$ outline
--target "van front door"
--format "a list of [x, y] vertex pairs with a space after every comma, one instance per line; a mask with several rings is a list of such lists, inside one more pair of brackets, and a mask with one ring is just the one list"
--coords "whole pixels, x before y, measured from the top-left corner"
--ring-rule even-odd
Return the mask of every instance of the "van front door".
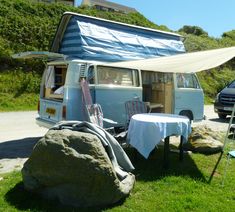
[[176, 73], [174, 79], [175, 77], [175, 81], [174, 104], [174, 113], [177, 114], [189, 116], [188, 117], [193, 120], [196, 121], [202, 120], [204, 115], [204, 96], [203, 91], [200, 86], [197, 78], [195, 74], [191, 73]]
[[96, 73], [96, 81], [94, 91], [94, 102], [99, 103], [102, 107], [103, 112], [105, 118], [111, 119], [114, 121], [118, 122], [118, 124], [124, 126], [126, 122], [125, 102], [132, 99], [137, 98], [142, 99], [142, 87], [140, 86], [140, 82], [139, 71], [130, 69], [112, 67], [104, 66], [97, 66]]

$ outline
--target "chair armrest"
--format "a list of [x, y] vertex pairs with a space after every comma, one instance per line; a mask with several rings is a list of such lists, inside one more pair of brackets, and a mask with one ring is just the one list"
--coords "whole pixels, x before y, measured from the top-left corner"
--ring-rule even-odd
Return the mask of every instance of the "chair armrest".
[[149, 113], [153, 110], [151, 109], [161, 108], [165, 107], [161, 104], [159, 103], [150, 103], [149, 106]]
[[103, 117], [103, 121], [110, 124], [118, 124], [118, 122], [116, 122], [110, 119], [104, 118]]

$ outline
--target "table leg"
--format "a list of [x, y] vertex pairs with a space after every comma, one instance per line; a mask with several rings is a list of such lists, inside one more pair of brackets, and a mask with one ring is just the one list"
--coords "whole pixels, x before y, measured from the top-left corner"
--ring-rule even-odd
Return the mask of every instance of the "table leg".
[[164, 141], [164, 159], [163, 164], [164, 168], [168, 168], [169, 166], [169, 136], [165, 138]]
[[183, 161], [183, 139], [184, 139], [182, 135], [180, 138], [179, 152], [179, 160], [182, 161]]

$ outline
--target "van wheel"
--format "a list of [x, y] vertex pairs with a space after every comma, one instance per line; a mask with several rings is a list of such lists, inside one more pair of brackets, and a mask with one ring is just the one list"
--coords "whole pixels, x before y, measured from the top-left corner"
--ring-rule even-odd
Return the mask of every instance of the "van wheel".
[[187, 116], [185, 117], [189, 118], [190, 122], [193, 120], [193, 116], [191, 111], [182, 111], [178, 114], [180, 115], [183, 116]]
[[226, 119], [227, 114], [226, 116], [226, 114], [222, 114], [218, 113], [218, 117], [221, 119]]

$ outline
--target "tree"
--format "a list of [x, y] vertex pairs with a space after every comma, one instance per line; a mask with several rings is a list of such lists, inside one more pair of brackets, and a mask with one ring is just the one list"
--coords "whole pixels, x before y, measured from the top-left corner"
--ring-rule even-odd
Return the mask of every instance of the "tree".
[[194, 26], [185, 25], [177, 31], [182, 32], [183, 32], [187, 34], [192, 34], [198, 36], [203, 36], [201, 35], [205, 36], [208, 36], [208, 33], [201, 28], [202, 27]]
[[222, 34], [222, 38], [229, 38], [233, 40], [234, 42], [235, 40], [235, 30], [230, 30], [232, 31], [225, 32]]

